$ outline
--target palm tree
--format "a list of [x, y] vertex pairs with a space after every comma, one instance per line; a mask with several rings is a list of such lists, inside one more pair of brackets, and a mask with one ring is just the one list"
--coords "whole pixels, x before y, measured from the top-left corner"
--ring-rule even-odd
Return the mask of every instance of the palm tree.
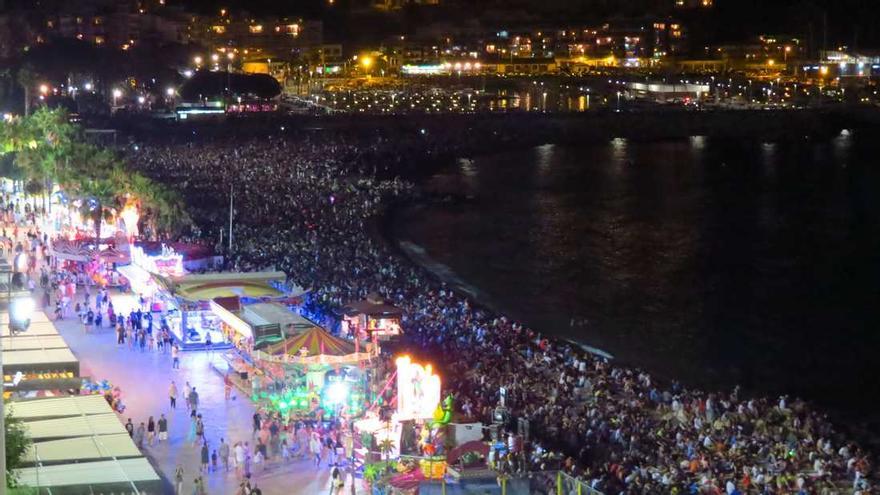
[[28, 117], [30, 106], [30, 91], [36, 81], [36, 75], [31, 66], [27, 64], [18, 69], [16, 80], [22, 87], [24, 91], [24, 115]]

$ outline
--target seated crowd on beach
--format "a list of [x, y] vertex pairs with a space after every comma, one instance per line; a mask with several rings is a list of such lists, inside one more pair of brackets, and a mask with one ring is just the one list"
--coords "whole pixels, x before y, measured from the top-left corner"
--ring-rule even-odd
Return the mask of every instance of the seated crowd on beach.
[[413, 184], [396, 176], [417, 164], [477, 147], [476, 137], [396, 131], [397, 135], [380, 132], [356, 134], [330, 131], [251, 138], [230, 138], [175, 144], [152, 142], [128, 153], [133, 167], [181, 191], [204, 243], [216, 241], [228, 220], [229, 191], [235, 191], [234, 248], [227, 256], [228, 268], [245, 271], [274, 267], [285, 272], [294, 283], [311, 289], [308, 309], [319, 316], [375, 292], [404, 310], [405, 344], [443, 369], [445, 389], [456, 396], [457, 415], [491, 423], [501, 387], [505, 387], [510, 431], [521, 417], [529, 421], [530, 439], [500, 462], [506, 470], [532, 471], [555, 464], [604, 494], [637, 493], [871, 493], [871, 463], [866, 453], [834, 430], [827, 417], [799, 399], [751, 397], [739, 390], [710, 393], [658, 381], [645, 371], [615, 364], [567, 343], [556, 341], [503, 316], [482, 309], [395, 254], [374, 234], [373, 221], [390, 202], [409, 199], [419, 194]]

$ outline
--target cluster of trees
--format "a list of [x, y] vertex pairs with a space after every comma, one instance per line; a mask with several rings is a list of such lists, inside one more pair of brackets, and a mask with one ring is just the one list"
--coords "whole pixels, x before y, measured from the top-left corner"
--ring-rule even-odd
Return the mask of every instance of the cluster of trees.
[[[26, 191], [34, 195], [43, 195], [45, 204], [57, 184], [71, 200], [81, 200], [83, 216], [95, 220], [96, 238], [100, 237], [101, 223], [127, 204], [136, 203], [141, 213], [141, 230], [145, 227], [154, 234], [175, 232], [189, 221], [181, 198], [173, 191], [126, 167], [123, 159], [113, 151], [86, 142], [79, 127], [69, 122], [64, 111], [41, 108], [29, 116], [17, 118], [0, 125], [0, 175], [19, 181], [24, 185]], [[51, 209], [51, 201], [46, 206]]]

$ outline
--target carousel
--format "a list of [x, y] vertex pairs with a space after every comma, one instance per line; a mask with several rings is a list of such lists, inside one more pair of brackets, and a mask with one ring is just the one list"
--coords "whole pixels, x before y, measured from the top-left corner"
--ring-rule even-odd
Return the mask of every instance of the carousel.
[[362, 350], [358, 343], [352, 343], [334, 336], [319, 327], [312, 327], [302, 333], [255, 351], [253, 355], [255, 363], [266, 371], [266, 375], [274, 378], [274, 388], [261, 387], [253, 398], [258, 401], [267, 402], [285, 417], [320, 420], [332, 417], [348, 419], [361, 416], [365, 410], [370, 396], [373, 362], [378, 355], [378, 346], [368, 345]]

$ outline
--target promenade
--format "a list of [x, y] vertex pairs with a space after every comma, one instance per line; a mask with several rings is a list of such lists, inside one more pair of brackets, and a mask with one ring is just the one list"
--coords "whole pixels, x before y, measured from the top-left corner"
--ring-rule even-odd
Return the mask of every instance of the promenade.
[[[180, 370], [172, 370], [170, 352], [130, 350], [127, 345], [116, 345], [115, 333], [109, 327], [98, 333], [84, 333], [82, 324], [74, 317], [54, 322], [81, 364], [81, 374], [96, 380], [108, 379], [122, 390], [125, 411], [118, 416], [123, 423], [131, 418], [134, 424], [145, 423], [151, 415], [157, 420], [163, 412], [169, 420], [169, 441], [143, 447], [144, 453], [168, 482], [168, 493], [172, 493], [174, 474], [178, 464], [185, 470], [183, 494], [192, 494], [194, 478], [200, 474], [200, 448], [186, 441], [190, 423], [185, 401], [179, 396], [176, 410], [170, 409], [168, 390], [171, 380], [175, 381], [181, 396], [187, 381], [199, 392], [199, 411], [203, 416], [206, 434], [211, 452], [218, 447], [222, 438], [231, 445], [238, 441], [252, 441], [252, 418], [255, 410], [249, 398], [234, 391], [234, 399], [224, 400], [223, 378], [210, 367], [211, 359], [220, 359], [219, 353], [181, 352]], [[252, 480], [265, 494], [314, 494], [331, 493], [330, 469], [325, 463], [317, 470], [311, 460], [291, 460], [284, 464], [280, 458], [271, 460], [263, 467], [255, 465]], [[221, 461], [218, 472], [203, 474], [208, 494], [234, 494], [238, 488], [240, 480], [233, 471], [224, 474]], [[341, 493], [352, 493], [349, 476]], [[367, 493], [359, 478], [356, 487], [356, 493]]]

